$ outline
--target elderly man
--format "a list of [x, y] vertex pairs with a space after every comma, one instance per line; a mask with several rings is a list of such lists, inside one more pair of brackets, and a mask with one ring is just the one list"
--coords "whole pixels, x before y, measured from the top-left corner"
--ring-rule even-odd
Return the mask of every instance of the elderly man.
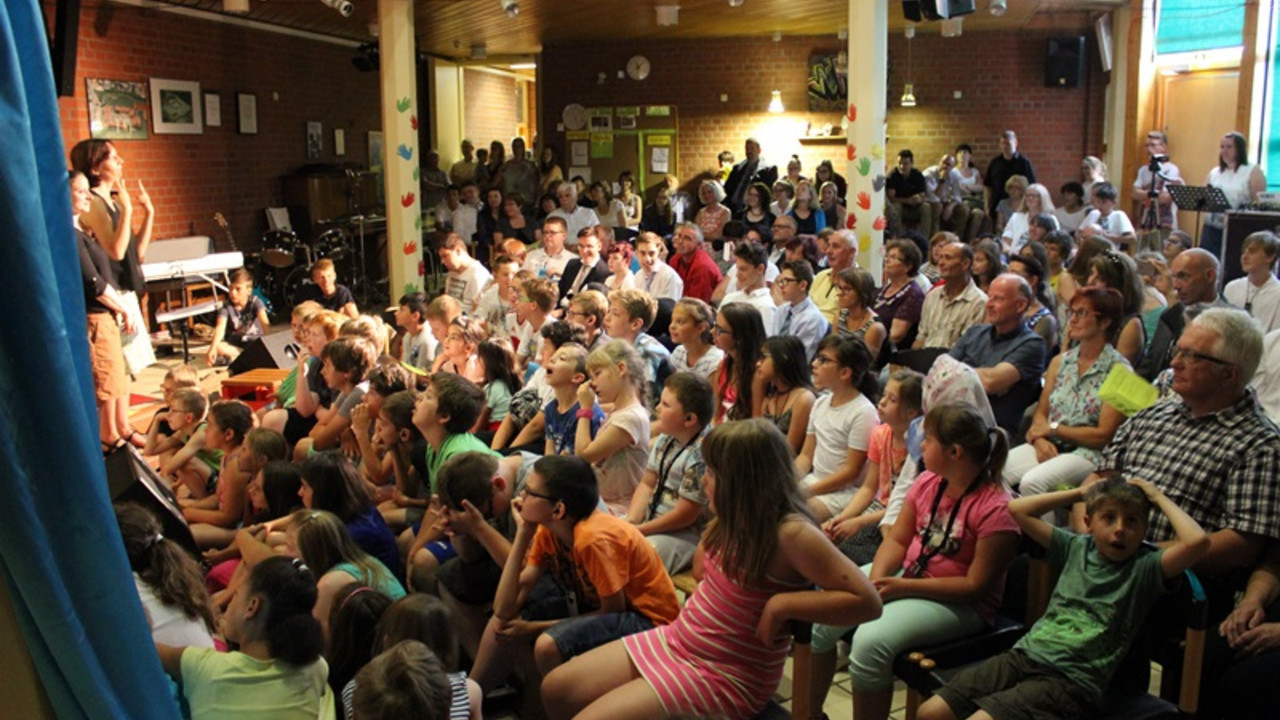
[[761, 156], [761, 146], [754, 137], [746, 139], [744, 149], [746, 157], [733, 166], [725, 183], [726, 204], [735, 212], [744, 208], [746, 190], [751, 185], [759, 181], [770, 188], [778, 178], [778, 170], [775, 165], [767, 163]]
[[[1238, 585], [1236, 572], [1253, 567], [1267, 542], [1280, 537], [1280, 430], [1266, 418], [1249, 386], [1263, 352], [1263, 335], [1256, 321], [1242, 311], [1231, 308], [1211, 308], [1199, 314], [1178, 337], [1172, 358], [1173, 388], [1180, 399], [1159, 402], [1128, 418], [1105, 449], [1097, 472], [1085, 481], [1086, 486], [1111, 473], [1150, 480], [1210, 533], [1210, 551], [1194, 568], [1210, 589], [1210, 615], [1219, 619], [1231, 610], [1232, 595]], [[1152, 511], [1148, 540], [1169, 545], [1175, 533], [1164, 513]]]
[[1181, 252], [1174, 259], [1171, 266], [1172, 285], [1179, 302], [1166, 310], [1160, 315], [1151, 343], [1137, 369], [1139, 375], [1153, 382], [1161, 372], [1170, 366], [1175, 347], [1186, 323], [1185, 309], [1195, 304], [1206, 304], [1218, 307], [1232, 307], [1218, 294], [1217, 283], [1219, 268], [1218, 260], [1206, 250], [1196, 248]]
[[829, 236], [827, 250], [828, 268], [816, 274], [810, 292], [810, 297], [828, 321], [834, 325], [839, 311], [838, 296], [835, 290], [835, 275], [843, 270], [854, 266], [857, 252], [857, 239], [851, 230], [840, 230]]
[[695, 223], [680, 223], [676, 227], [672, 238], [676, 253], [672, 259], [671, 265], [684, 283], [684, 297], [694, 297], [709, 303], [715, 288], [722, 276], [720, 269], [703, 247], [703, 235], [701, 230]]
[[541, 232], [542, 238], [542, 247], [531, 251], [527, 255], [522, 268], [534, 273], [537, 277], [548, 278], [557, 283], [563, 275], [569, 262], [578, 256], [564, 248], [568, 234], [565, 218], [552, 215], [544, 221]]
[[575, 244], [580, 230], [597, 225], [598, 219], [594, 211], [579, 205], [577, 187], [573, 182], [565, 181], [558, 185], [556, 191], [559, 207], [555, 210], [548, 214], [548, 218], [556, 217], [563, 219], [567, 227], [567, 235]]
[[986, 305], [986, 323], [969, 328], [951, 349], [950, 355], [975, 369], [989, 398], [997, 424], [1012, 438], [1016, 437], [1026, 408], [1033, 404], [1040, 394], [1040, 380], [1045, 365], [1045, 344], [1043, 339], [1024, 325], [1023, 316], [1034, 297], [1030, 285], [1018, 275], [1006, 272], [992, 281]]
[[778, 266], [783, 262], [787, 243], [798, 235], [798, 225], [796, 219], [788, 215], [780, 215], [775, 218], [771, 227], [772, 234], [771, 247], [769, 259], [773, 265]]
[[1034, 170], [1030, 161], [1018, 152], [1018, 140], [1014, 130], [1007, 130], [1002, 133], [1000, 141], [1001, 154], [992, 159], [985, 174], [985, 183], [988, 190], [988, 212], [990, 217], [996, 217], [995, 209], [1001, 200], [1008, 196], [1005, 187], [1008, 180], [1015, 175], [1021, 175], [1027, 179], [1028, 184], [1036, 182]]
[[984, 316], [987, 295], [980, 290], [973, 281], [971, 271], [974, 255], [971, 247], [960, 242], [954, 234], [946, 233], [952, 240], [938, 249], [938, 270], [943, 284], [929, 291], [923, 304], [918, 332], [913, 348], [950, 348], [969, 327], [980, 322]]

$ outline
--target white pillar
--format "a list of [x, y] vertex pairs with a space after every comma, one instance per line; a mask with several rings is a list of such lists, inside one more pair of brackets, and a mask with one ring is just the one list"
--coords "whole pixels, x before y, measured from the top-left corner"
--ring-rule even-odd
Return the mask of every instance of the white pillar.
[[416, 54], [412, 0], [379, 0], [378, 4], [382, 121], [384, 140], [384, 184], [387, 207], [389, 292], [392, 303], [403, 294], [424, 289], [421, 267], [423, 248], [419, 172], [421, 150], [418, 141], [418, 106], [416, 88]]
[[848, 0], [850, 26], [848, 37], [848, 104], [846, 115], [848, 122], [846, 156], [848, 161], [844, 175], [848, 181], [847, 201], [850, 216], [856, 220], [855, 230], [858, 240], [857, 263], [870, 271], [879, 283], [882, 273], [884, 228], [886, 224], [884, 205], [887, 57], [888, 0]]

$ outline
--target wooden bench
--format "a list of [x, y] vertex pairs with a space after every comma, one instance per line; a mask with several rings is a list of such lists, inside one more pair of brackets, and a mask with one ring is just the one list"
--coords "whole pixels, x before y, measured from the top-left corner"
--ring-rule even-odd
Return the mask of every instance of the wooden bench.
[[228, 399], [242, 398], [247, 395], [252, 395], [254, 400], [265, 400], [268, 396], [276, 393], [279, 389], [281, 383], [289, 374], [292, 370], [269, 368], [260, 368], [224, 379], [221, 384], [221, 393], [223, 398]]

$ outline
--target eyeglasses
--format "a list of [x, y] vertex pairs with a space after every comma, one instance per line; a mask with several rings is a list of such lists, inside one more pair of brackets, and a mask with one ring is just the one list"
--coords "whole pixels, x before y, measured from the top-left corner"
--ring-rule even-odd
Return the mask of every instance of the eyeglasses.
[[775, 231], [782, 229], [791, 229], [791, 226], [787, 224], [783, 224], [779, 223], [780, 224], [773, 224], [770, 228]]
[[814, 358], [813, 363], [821, 365], [832, 364], [837, 363], [839, 360], [825, 356], [819, 355]]
[[566, 316], [571, 317], [589, 317], [588, 313], [583, 312], [575, 310], [571, 308], [566, 311]]
[[834, 288], [836, 293], [841, 295], [850, 293], [854, 290], [852, 287], [843, 285], [835, 285]]
[[1231, 362], [1205, 354], [1179, 347], [1174, 350], [1172, 358], [1175, 359], [1181, 358], [1191, 361], [1202, 361], [1224, 366], [1233, 366]]
[[1068, 311], [1071, 318], [1082, 319], [1088, 316], [1092, 315], [1096, 316], [1097, 314], [1085, 308], [1078, 308]]
[[550, 495], [534, 491], [525, 486], [521, 491], [521, 495], [526, 497], [530, 496], [543, 499], [549, 502], [556, 503], [560, 502], [560, 498]]
[[787, 285], [799, 282], [797, 278], [783, 277], [779, 277], [775, 282], [779, 285]]
[[732, 335], [731, 329], [725, 328], [721, 326], [717, 325], [713, 327], [713, 333], [716, 335]]

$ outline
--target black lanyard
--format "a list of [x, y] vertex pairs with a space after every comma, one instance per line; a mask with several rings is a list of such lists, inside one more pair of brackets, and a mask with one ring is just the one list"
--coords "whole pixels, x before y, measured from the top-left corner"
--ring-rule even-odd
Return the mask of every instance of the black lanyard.
[[924, 527], [926, 534], [923, 549], [906, 574], [912, 577], [921, 577], [932, 558], [938, 555], [946, 545], [951, 536], [955, 521], [958, 516], [965, 498], [977, 486], [977, 482], [970, 484], [957, 500], [950, 513], [944, 530], [936, 545], [930, 538], [935, 534], [930, 530], [934, 524], [940, 504], [948, 485], [948, 480], [942, 478], [931, 505], [929, 521]]
[[679, 461], [680, 457], [698, 440], [700, 436], [696, 436], [681, 447], [669, 464], [667, 464], [667, 459], [672, 449], [676, 444], [675, 438], [668, 444], [659, 461], [658, 485], [655, 489], [651, 499], [646, 520], [651, 519], [656, 511], [666, 490], [666, 479], [667, 475]]

